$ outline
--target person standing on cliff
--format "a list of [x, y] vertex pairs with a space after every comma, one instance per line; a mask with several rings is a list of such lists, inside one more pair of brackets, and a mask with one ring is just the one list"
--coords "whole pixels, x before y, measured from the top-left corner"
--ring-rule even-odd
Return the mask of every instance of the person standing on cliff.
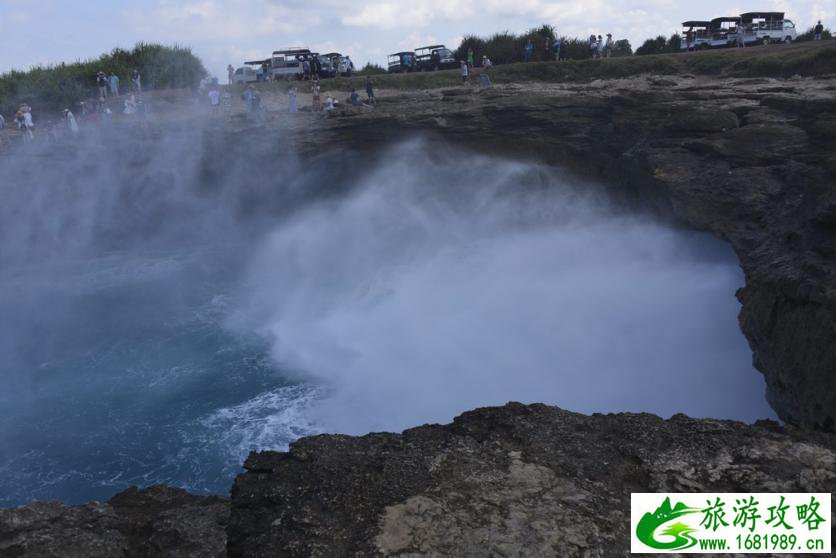
[[322, 111], [321, 94], [321, 89], [318, 78], [315, 78], [312, 85], [312, 111]]
[[556, 61], [560, 61], [561, 39], [555, 30], [555, 37], [552, 43], [552, 47], [554, 59]]
[[376, 100], [374, 92], [374, 85], [371, 76], [367, 76], [366, 81], [365, 88], [367, 95], [367, 102], [371, 105], [376, 105]]
[[119, 97], [119, 83], [120, 81], [118, 77], [115, 72], [112, 72], [108, 80], [109, 82], [110, 89], [112, 97]]
[[132, 80], [133, 86], [135, 93], [141, 93], [142, 89], [141, 80], [141, 75], [138, 69], [134, 69], [132, 73]]
[[473, 49], [469, 47], [467, 53], [467, 60], [468, 64], [472, 69], [475, 65], [474, 60], [474, 53]]
[[821, 38], [823, 33], [823, 26], [820, 19], [814, 29], [814, 40], [818, 41], [822, 39]]
[[232, 65], [230, 63], [227, 68], [228, 76], [228, 84], [233, 84], [234, 75], [234, 71], [235, 71]]
[[463, 83], [467, 83], [468, 82], [469, 72], [468, 65], [463, 59], [460, 63], [461, 72]]
[[530, 62], [532, 58], [534, 50], [534, 45], [530, 38], [529, 37], [524, 48], [524, 62]]

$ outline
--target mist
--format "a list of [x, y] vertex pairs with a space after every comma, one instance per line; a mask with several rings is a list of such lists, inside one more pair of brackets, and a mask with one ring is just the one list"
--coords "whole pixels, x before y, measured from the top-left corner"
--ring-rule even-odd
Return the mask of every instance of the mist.
[[774, 416], [764, 401], [764, 385], [735, 319], [740, 307], [733, 294], [744, 280], [731, 248], [709, 235], [678, 230], [611, 205], [599, 188], [553, 168], [483, 156], [428, 139], [406, 142], [372, 158], [334, 148], [312, 160], [299, 158], [283, 139], [254, 131], [225, 135], [196, 128], [90, 137], [77, 144], [24, 151], [0, 157], [0, 395], [0, 506], [53, 498], [73, 502], [104, 498], [131, 484], [169, 483], [198, 492], [226, 492], [248, 450], [284, 448], [299, 436], [320, 432], [364, 433], [448, 420], [467, 409], [510, 401], [543, 402], [582, 412], [640, 411], [749, 420]]

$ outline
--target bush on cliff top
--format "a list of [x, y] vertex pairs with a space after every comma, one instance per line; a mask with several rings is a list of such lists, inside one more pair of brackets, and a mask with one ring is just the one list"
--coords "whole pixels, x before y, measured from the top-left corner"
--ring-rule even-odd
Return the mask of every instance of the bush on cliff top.
[[137, 68], [142, 74], [143, 88], [171, 88], [192, 86], [207, 74], [202, 62], [187, 47], [140, 43], [131, 50], [118, 48], [96, 59], [46, 66], [36, 66], [27, 71], [12, 71], [0, 76], [0, 112], [6, 115], [13, 114], [21, 103], [27, 102], [36, 110], [54, 111], [75, 106], [82, 99], [96, 96], [96, 72], [101, 71], [119, 76], [121, 91], [129, 91], [131, 72]]

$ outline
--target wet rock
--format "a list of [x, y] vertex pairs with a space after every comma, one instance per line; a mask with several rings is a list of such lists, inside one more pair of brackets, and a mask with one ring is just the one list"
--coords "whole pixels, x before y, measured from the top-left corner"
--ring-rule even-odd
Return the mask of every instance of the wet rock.
[[582, 415], [543, 405], [509, 404], [503, 407], [480, 409], [463, 414], [447, 426], [429, 425], [394, 434], [371, 434], [363, 437], [319, 436], [298, 440], [288, 452], [251, 453], [246, 472], [238, 477], [232, 492], [228, 555], [232, 556], [624, 556], [629, 548], [629, 510], [630, 492], [699, 491], [735, 492], [812, 491], [835, 493], [836, 485], [836, 436], [780, 428], [774, 421], [755, 426], [729, 421], [691, 419], [680, 415], [666, 421], [649, 414]]
[[489, 98], [462, 87], [454, 90], [457, 103], [439, 103], [442, 93], [393, 102], [367, 118], [306, 130], [298, 145], [318, 154], [323, 143], [361, 149], [384, 149], [399, 139], [420, 131], [481, 152], [559, 164], [601, 179], [602, 187], [626, 207], [654, 211], [662, 218], [684, 226], [709, 231], [731, 242], [747, 278], [741, 293], [740, 325], [752, 348], [754, 365], [765, 375], [769, 401], [782, 419], [800, 426], [833, 431], [836, 408], [836, 257], [836, 225], [830, 212], [821, 210], [836, 205], [836, 136], [831, 125], [836, 119], [835, 76], [791, 82], [772, 78], [744, 79], [701, 77], [658, 86], [659, 79], [612, 79], [583, 84], [526, 84], [522, 87], [495, 86]]
[[192, 495], [181, 489], [158, 486], [143, 490], [129, 489], [115, 496], [107, 503], [94, 502], [79, 506], [69, 506], [55, 502], [39, 502], [13, 509], [0, 509], [0, 556], [7, 557], [60, 558], [163, 557], [209, 557], [225, 555], [226, 529], [229, 508], [227, 499], [217, 497], [203, 497]]

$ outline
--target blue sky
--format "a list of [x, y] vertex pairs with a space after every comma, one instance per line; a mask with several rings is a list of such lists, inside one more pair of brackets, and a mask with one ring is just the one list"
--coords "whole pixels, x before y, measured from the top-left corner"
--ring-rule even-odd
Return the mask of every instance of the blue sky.
[[361, 3], [342, 0], [72, 0], [0, 0], [0, 22], [4, 31], [0, 52], [0, 72], [48, 63], [94, 57], [116, 46], [129, 47], [140, 40], [190, 45], [212, 73], [221, 77], [227, 64], [239, 65], [243, 60], [264, 57], [277, 48], [288, 46], [306, 46], [322, 52], [334, 50], [350, 54], [356, 63], [385, 63], [385, 54], [438, 41], [454, 47], [464, 34], [476, 33], [482, 35], [504, 30], [518, 32], [543, 23], [554, 24], [562, 35], [581, 36], [611, 32], [616, 39], [628, 38], [635, 48], [647, 37], [675, 32], [684, 19], [708, 18], [759, 10], [782, 10], [804, 30], [820, 19], [831, 28], [836, 25], [836, 0], [768, 0], [723, 2], [712, 0], [693, 3], [680, 0], [596, 0], [568, 1], [524, 0], [369, 0]]

